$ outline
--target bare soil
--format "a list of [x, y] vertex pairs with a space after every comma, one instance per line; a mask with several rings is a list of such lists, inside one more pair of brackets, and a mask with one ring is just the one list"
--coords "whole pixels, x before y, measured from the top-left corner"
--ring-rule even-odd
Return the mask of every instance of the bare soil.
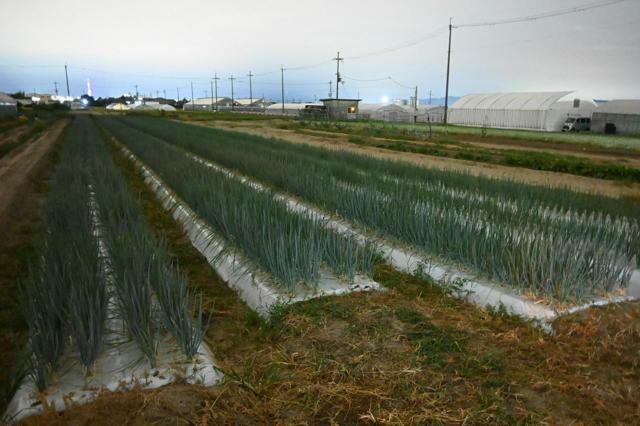
[[4, 410], [7, 399], [14, 391], [21, 378], [20, 367], [17, 361], [20, 357], [26, 341], [26, 328], [21, 315], [19, 301], [18, 280], [25, 275], [28, 262], [34, 254], [34, 246], [40, 222], [40, 204], [45, 188], [43, 181], [50, 171], [52, 163], [52, 151], [67, 122], [59, 121], [34, 140], [26, 143], [9, 154], [0, 161], [0, 412]]
[[0, 134], [0, 145], [17, 141], [19, 137], [23, 134], [27, 132], [30, 127], [29, 125], [24, 125], [14, 128]]
[[29, 176], [36, 170], [44, 158], [61, 134], [67, 123], [66, 121], [59, 121], [46, 130], [34, 140], [26, 143], [12, 151], [0, 160], [0, 181], [2, 184], [0, 187], [0, 218], [2, 218], [7, 210], [12, 207], [12, 203], [16, 197], [29, 182]]
[[277, 138], [296, 143], [300, 143], [332, 149], [342, 150], [369, 155], [380, 158], [399, 160], [426, 167], [467, 172], [473, 175], [482, 175], [496, 178], [514, 180], [525, 183], [558, 187], [567, 187], [576, 191], [599, 194], [618, 198], [625, 197], [640, 198], [640, 183], [615, 182], [568, 174], [497, 165], [458, 159], [438, 157], [421, 154], [394, 151], [382, 148], [356, 145], [348, 141], [348, 135], [344, 134], [332, 133], [322, 136], [301, 134], [293, 130], [271, 127], [270, 123], [260, 122], [233, 122], [211, 121], [209, 122], [194, 122], [190, 124], [220, 128], [225, 130], [238, 131], [260, 136]]

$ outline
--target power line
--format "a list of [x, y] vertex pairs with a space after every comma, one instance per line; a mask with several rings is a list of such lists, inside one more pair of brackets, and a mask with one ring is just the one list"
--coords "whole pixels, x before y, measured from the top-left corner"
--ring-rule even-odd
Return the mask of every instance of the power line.
[[351, 77], [346, 76], [342, 76], [343, 79], [351, 80], [361, 82], [373, 82], [386, 81], [390, 81], [399, 86], [407, 89], [414, 90], [415, 86], [409, 86], [399, 82], [391, 76], [384, 77], [380, 78], [370, 79], [359, 79]]
[[397, 45], [382, 49], [369, 52], [364, 54], [347, 57], [344, 59], [351, 60], [357, 60], [390, 53], [403, 49], [414, 46], [428, 40], [436, 38], [446, 33], [447, 27], [441, 27], [429, 33], [410, 40], [404, 42]]
[[298, 66], [294, 67], [291, 67], [283, 68], [287, 71], [305, 70], [306, 69], [316, 68], [322, 66], [330, 64], [334, 61], [332, 60], [327, 60], [329, 61], [325, 61], [309, 65]]
[[581, 6], [578, 6], [530, 15], [515, 17], [492, 21], [476, 22], [467, 23], [467, 24], [456, 25], [455, 28], [466, 28], [477, 27], [494, 26], [518, 23], [541, 20], [566, 15], [583, 12], [594, 9], [608, 6], [628, 1], [630, 0], [607, 0], [605, 1], [601, 1], [589, 3]]
[[390, 81], [391, 81], [397, 85], [404, 88], [411, 90], [415, 89], [413, 88], [415, 87], [408, 86], [401, 83], [397, 81], [391, 77], [389, 77]]
[[640, 22], [636, 21], [633, 22], [617, 23], [613, 25], [606, 25], [587, 27], [572, 31], [552, 34], [547, 36], [509, 41], [500, 43], [496, 43], [480, 45], [475, 45], [467, 46], [462, 48], [452, 49], [452, 52], [456, 52], [490, 48], [507, 46], [530, 43], [539, 41], [550, 40], [554, 40], [558, 38], [586, 32], [592, 33], [613, 28], [618, 28], [633, 25], [638, 25]]
[[380, 78], [370, 79], [359, 79], [348, 76], [343, 75], [343, 78], [346, 79], [361, 82], [368, 82], [385, 81], [390, 79], [390, 77], [389, 76]]
[[340, 73], [340, 62], [344, 60], [343, 58], [340, 58], [340, 52], [338, 51], [336, 57], [332, 59], [335, 60], [337, 65], [336, 78], [336, 99], [339, 99], [339, 86], [342, 81]]

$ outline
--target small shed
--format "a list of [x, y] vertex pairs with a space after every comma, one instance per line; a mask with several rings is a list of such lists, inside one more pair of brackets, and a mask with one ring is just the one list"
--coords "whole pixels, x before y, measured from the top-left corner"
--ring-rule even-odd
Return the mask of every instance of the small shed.
[[15, 99], [8, 95], [4, 93], [0, 92], [0, 116], [9, 115], [13, 115], [17, 114], [17, 103], [18, 103]]
[[592, 117], [591, 128], [593, 132], [616, 134], [640, 134], [640, 100], [612, 100], [601, 105], [595, 110]]
[[320, 100], [326, 108], [329, 117], [335, 119], [355, 119], [357, 118], [359, 103], [362, 99], [343, 99], [327, 98]]

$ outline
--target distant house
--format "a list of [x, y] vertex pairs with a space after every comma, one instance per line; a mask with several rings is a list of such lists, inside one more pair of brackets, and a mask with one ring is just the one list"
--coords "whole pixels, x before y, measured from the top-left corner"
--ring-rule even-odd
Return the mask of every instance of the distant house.
[[323, 103], [327, 110], [328, 116], [335, 119], [356, 119], [358, 112], [358, 106], [361, 99], [343, 99], [328, 98], [319, 100]]
[[640, 100], [612, 100], [601, 105], [595, 110], [592, 117], [591, 128], [593, 132], [616, 134], [640, 134]]
[[17, 103], [18, 103], [15, 99], [8, 95], [4, 93], [0, 92], [0, 116], [13, 115], [17, 114]]

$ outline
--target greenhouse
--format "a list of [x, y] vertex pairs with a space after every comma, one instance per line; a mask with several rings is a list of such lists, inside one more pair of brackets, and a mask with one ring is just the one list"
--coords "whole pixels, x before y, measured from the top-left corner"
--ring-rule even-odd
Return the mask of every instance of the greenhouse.
[[365, 120], [374, 120], [390, 122], [402, 122], [406, 123], [417, 122], [423, 123], [432, 122], [443, 122], [443, 107], [435, 105], [418, 105], [417, 110], [410, 106], [390, 104], [360, 103], [358, 110], [358, 118]]
[[276, 103], [269, 106], [265, 109], [265, 114], [270, 115], [298, 116], [302, 110], [303, 110], [308, 106], [317, 106], [323, 104], [311, 103], [284, 103], [284, 107], [282, 103]]
[[448, 123], [469, 126], [476, 126], [500, 128], [551, 131], [560, 131], [565, 120], [570, 117], [590, 117], [597, 106], [592, 100], [570, 99], [570, 91], [561, 92], [532, 92], [510, 93], [475, 94], [463, 96], [450, 107]]
[[17, 113], [17, 101], [11, 97], [1, 92], [0, 93], [0, 115], [4, 115], [15, 114]]
[[598, 107], [593, 115], [592, 122], [592, 131], [601, 133], [634, 134], [640, 134], [640, 100], [613, 100]]
[[106, 106], [107, 111], [108, 110], [114, 110], [118, 111], [129, 110], [131, 109], [129, 105], [121, 103], [112, 103]]

